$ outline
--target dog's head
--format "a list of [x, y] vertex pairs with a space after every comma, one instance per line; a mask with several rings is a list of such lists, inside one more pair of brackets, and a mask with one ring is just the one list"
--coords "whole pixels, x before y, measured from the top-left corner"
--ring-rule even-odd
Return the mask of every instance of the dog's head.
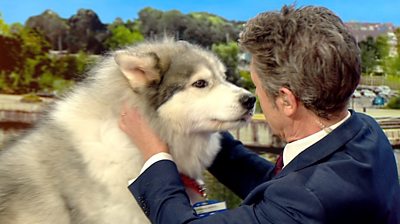
[[236, 128], [247, 123], [251, 118], [254, 110], [255, 98], [251, 93], [244, 89], [227, 82], [225, 78], [225, 67], [214, 54], [197, 46], [181, 41], [164, 40], [159, 42], [142, 43], [137, 46], [116, 52], [115, 59], [121, 71], [128, 80], [133, 91], [145, 100], [152, 109], [157, 113], [159, 118], [178, 131], [189, 132], [211, 132]]

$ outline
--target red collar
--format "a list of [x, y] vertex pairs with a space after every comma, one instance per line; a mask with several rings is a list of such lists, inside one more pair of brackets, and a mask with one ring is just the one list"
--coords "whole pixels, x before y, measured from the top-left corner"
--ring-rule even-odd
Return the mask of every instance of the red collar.
[[203, 183], [199, 183], [199, 182], [191, 178], [186, 175], [182, 174], [180, 174], [181, 179], [185, 187], [189, 188], [193, 190], [201, 196], [205, 198], [207, 197], [205, 185]]

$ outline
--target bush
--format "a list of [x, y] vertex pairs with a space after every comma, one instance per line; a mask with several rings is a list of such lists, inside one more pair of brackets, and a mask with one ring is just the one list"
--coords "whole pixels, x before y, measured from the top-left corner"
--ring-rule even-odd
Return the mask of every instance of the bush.
[[35, 94], [31, 93], [25, 95], [21, 98], [21, 102], [34, 103], [39, 103], [43, 101], [40, 97]]
[[395, 97], [391, 98], [387, 105], [388, 108], [393, 109], [400, 109], [400, 96]]

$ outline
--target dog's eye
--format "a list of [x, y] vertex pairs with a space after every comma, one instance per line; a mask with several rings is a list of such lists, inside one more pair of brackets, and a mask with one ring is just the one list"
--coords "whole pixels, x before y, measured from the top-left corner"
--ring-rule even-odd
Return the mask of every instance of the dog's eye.
[[208, 82], [204, 80], [198, 80], [192, 84], [193, 87], [200, 88], [204, 88], [208, 86]]

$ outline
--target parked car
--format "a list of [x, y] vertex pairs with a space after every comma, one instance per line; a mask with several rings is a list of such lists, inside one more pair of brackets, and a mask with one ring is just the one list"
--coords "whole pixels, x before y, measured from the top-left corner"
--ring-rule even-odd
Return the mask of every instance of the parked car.
[[372, 102], [372, 105], [377, 106], [382, 106], [386, 103], [386, 99], [382, 96], [378, 94], [377, 96], [376, 94], [376, 98], [375, 96]]
[[376, 87], [374, 90], [374, 92], [378, 94], [389, 95], [391, 91], [391, 88], [388, 86], [383, 85]]
[[371, 98], [376, 97], [376, 94], [372, 91], [368, 89], [364, 89], [362, 90], [361, 91], [361, 95], [366, 97]]
[[360, 98], [362, 95], [360, 91], [359, 90], [355, 90], [353, 93], [352, 97], [355, 98]]

